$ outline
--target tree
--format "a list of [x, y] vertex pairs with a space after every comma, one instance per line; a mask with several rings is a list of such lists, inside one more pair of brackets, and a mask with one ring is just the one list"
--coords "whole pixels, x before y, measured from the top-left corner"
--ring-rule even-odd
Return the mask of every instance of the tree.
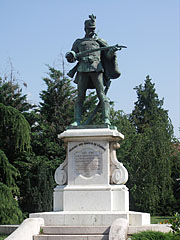
[[173, 182], [173, 188], [174, 196], [176, 201], [172, 208], [174, 212], [174, 213], [179, 211], [180, 201], [180, 143], [176, 138], [174, 142], [172, 142], [172, 146], [174, 150], [172, 153], [171, 159], [172, 165], [172, 175], [171, 175]]
[[19, 111], [14, 108], [10, 106], [6, 106], [0, 102], [0, 140], [1, 138], [0, 145], [0, 194], [1, 198], [0, 205], [0, 224], [11, 224], [16, 223], [16, 224], [21, 222], [23, 216], [21, 211], [18, 206], [18, 202], [17, 201], [19, 193], [19, 189], [16, 183], [16, 178], [18, 174], [18, 170], [10, 163], [8, 157], [7, 159], [9, 149], [14, 152], [15, 151], [22, 151], [26, 149], [30, 149], [30, 128], [28, 123], [24, 117]]
[[[48, 77], [43, 79], [46, 85], [47, 89], [42, 91], [40, 94], [42, 100], [38, 109], [33, 110], [30, 115], [31, 119], [32, 141], [32, 154], [24, 154], [22, 162], [19, 158], [18, 161], [18, 168], [21, 174], [21, 178], [19, 182], [21, 194], [21, 200], [20, 204], [24, 212], [32, 212], [50, 211], [52, 210], [53, 190], [55, 186], [54, 177], [54, 172], [60, 163], [65, 160], [65, 149], [62, 141], [58, 138], [58, 134], [62, 133], [73, 120], [73, 110], [75, 94], [76, 94], [75, 90], [72, 86], [70, 80], [63, 75], [59, 70], [49, 67]], [[23, 186], [25, 182], [27, 187]], [[30, 198], [31, 202], [27, 204]]]
[[153, 84], [147, 75], [144, 86], [140, 85], [135, 88], [138, 100], [135, 103], [135, 107], [131, 115], [131, 120], [136, 129], [137, 135], [134, 143], [135, 149], [133, 158], [129, 159], [132, 166], [132, 175], [134, 176], [130, 184], [131, 199], [131, 204], [135, 210], [145, 211], [149, 211], [153, 214], [170, 214], [171, 212], [170, 206], [172, 205], [173, 201], [172, 183], [171, 174], [171, 162], [172, 146], [171, 142], [173, 137], [173, 128], [170, 120], [168, 116], [168, 111], [163, 109], [163, 100], [159, 100]]
[[136, 151], [134, 143], [137, 136], [136, 130], [129, 118], [129, 115], [124, 113], [122, 110], [119, 110], [115, 111], [112, 105], [111, 112], [111, 121], [112, 125], [116, 126], [118, 131], [122, 133], [124, 136], [124, 141], [123, 139], [120, 143], [120, 147], [117, 151], [117, 159], [124, 164], [125, 167], [127, 168], [129, 176], [129, 179], [127, 183], [128, 187], [130, 182], [133, 177], [133, 171], [130, 159], [133, 159], [134, 155], [135, 150]]
[[16, 78], [11, 70], [11, 75], [8, 77], [3, 78], [5, 79], [0, 78], [0, 140], [0, 173], [1, 185], [0, 189], [1, 195], [1, 202], [0, 206], [1, 210], [0, 223], [7, 224], [20, 223], [23, 218], [22, 212], [19, 207], [20, 194], [20, 190], [19, 179], [21, 176], [20, 172], [18, 168], [19, 164], [17, 159], [23, 162], [25, 159], [22, 157], [24, 153], [29, 154], [31, 149], [30, 143], [31, 139], [30, 132], [30, 126], [28, 122], [33, 121], [29, 118], [30, 114], [30, 110], [35, 106], [33, 106], [27, 102], [27, 96], [22, 94], [22, 90], [16, 80]]
[[[43, 117], [44, 121], [51, 125], [52, 129], [54, 129], [54, 132], [59, 133], [65, 130], [66, 127], [71, 123], [73, 116], [74, 103], [74, 99], [76, 95], [76, 90], [72, 87], [70, 79], [66, 78], [60, 71], [55, 69], [51, 67], [49, 67], [49, 74], [48, 72], [49, 77], [43, 79], [45, 83], [47, 86], [47, 90], [42, 91], [40, 94], [41, 99], [44, 101], [40, 103], [40, 112]], [[55, 135], [55, 139], [57, 139], [57, 135]]]
[[19, 163], [18, 168], [21, 174], [21, 177], [19, 181], [21, 197], [19, 201], [22, 211], [28, 215], [27, 213], [48, 211], [52, 211], [53, 193], [54, 185], [54, 181], [53, 176], [54, 170], [53, 161], [52, 164], [46, 156], [37, 156], [33, 153], [29, 154], [25, 153], [24, 156], [25, 161], [18, 161]]
[[19, 85], [15, 80], [15, 78], [13, 81], [8, 79], [9, 78], [2, 79], [0, 76], [0, 103], [2, 103], [7, 106], [11, 106], [17, 109], [22, 113], [29, 111], [33, 106], [27, 102], [27, 96], [22, 94], [22, 87], [21, 89]]

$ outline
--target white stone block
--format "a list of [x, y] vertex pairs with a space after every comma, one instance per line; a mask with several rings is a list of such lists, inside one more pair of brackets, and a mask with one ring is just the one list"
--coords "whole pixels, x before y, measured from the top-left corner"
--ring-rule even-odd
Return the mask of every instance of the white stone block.
[[112, 210], [115, 211], [129, 211], [129, 193], [127, 187], [124, 185], [113, 185], [111, 186], [112, 192]]
[[107, 140], [116, 141], [116, 140], [119, 141], [120, 139], [124, 139], [124, 135], [119, 132], [116, 130], [112, 130], [108, 128], [97, 128], [95, 129], [69, 129], [58, 135], [58, 138], [62, 139], [65, 141], [78, 141], [83, 138], [87, 140], [89, 140], [92, 138], [100, 139], [98, 138], [101, 137], [102, 140], [103, 138]]
[[118, 219], [119, 218], [123, 218], [128, 220], [130, 226], [137, 226], [150, 225], [150, 214], [146, 213], [137, 212], [131, 211], [127, 212], [123, 211], [60, 211], [58, 212], [52, 212], [34, 213], [30, 214], [30, 218], [43, 218], [44, 220], [44, 224], [47, 226], [59, 226], [57, 225], [66, 226], [111, 226], [114, 220]]
[[64, 199], [63, 201], [64, 195], [63, 190], [65, 186], [58, 186], [54, 189], [53, 198], [53, 210], [56, 211], [63, 211], [63, 207]]
[[44, 220], [43, 218], [39, 218], [35, 217], [36, 218], [31, 218], [25, 219], [19, 227], [10, 235], [5, 239], [8, 240], [32, 240], [34, 235], [39, 234], [41, 225], [42, 226], [44, 226]]
[[46, 226], [111, 226], [112, 222], [118, 218], [124, 218], [128, 220], [129, 222], [129, 215], [127, 212], [117, 211], [62, 211], [58, 212], [54, 212], [34, 213], [30, 214], [30, 217], [34, 218], [39, 217], [43, 218]]
[[129, 194], [128, 190], [125, 185], [93, 185], [95, 186], [89, 186], [57, 186], [54, 191], [54, 211], [129, 211]]
[[127, 235], [129, 223], [127, 219], [121, 218], [116, 219], [113, 223], [112, 223], [109, 234], [109, 240], [125, 240], [127, 239]]
[[130, 218], [129, 216], [129, 222], [130, 226], [139, 226], [146, 225], [150, 224], [150, 215], [149, 213], [145, 213], [130, 211], [129, 214]]

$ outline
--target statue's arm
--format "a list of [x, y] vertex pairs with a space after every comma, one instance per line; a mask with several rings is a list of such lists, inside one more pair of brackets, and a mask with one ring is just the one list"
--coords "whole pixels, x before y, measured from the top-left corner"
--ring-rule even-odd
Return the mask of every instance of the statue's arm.
[[[116, 54], [114, 53], [118, 50], [115, 46], [114, 48], [112, 48], [106, 51], [104, 51], [104, 53], [108, 59], [109, 59], [113, 58]], [[100, 47], [108, 47], [109, 46], [107, 42], [103, 39], [99, 39], [97, 40], [100, 45]]]
[[77, 39], [73, 44], [71, 50], [71, 51], [75, 51], [73, 52], [77, 53], [79, 52], [78, 46], [80, 42], [80, 39]]
[[79, 51], [78, 47], [80, 40], [81, 39], [77, 39], [73, 44], [73, 45], [70, 52], [66, 53], [66, 55], [65, 56], [68, 62], [73, 63], [76, 61], [75, 57], [76, 56], [72, 54], [74, 53], [78, 53]]

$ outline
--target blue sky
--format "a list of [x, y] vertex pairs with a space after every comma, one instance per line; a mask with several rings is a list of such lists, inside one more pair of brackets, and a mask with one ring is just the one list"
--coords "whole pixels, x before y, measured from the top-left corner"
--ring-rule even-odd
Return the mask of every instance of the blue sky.
[[[126, 113], [130, 113], [134, 107], [134, 103], [137, 99], [136, 92], [132, 89], [145, 81], [146, 75], [150, 75], [155, 85], [156, 90], [160, 99], [164, 98], [164, 108], [169, 110], [169, 115], [174, 126], [175, 135], [180, 138], [180, 73], [179, 69], [180, 63], [180, 4], [179, 0], [89, 0], [0, 0], [0, 27], [1, 31], [0, 58], [0, 75], [8, 74], [10, 68], [9, 63], [10, 58], [13, 65], [14, 73], [19, 80], [20, 85], [23, 81], [27, 83], [27, 88], [22, 88], [31, 102], [38, 103], [39, 99], [39, 93], [46, 88], [41, 78], [45, 77], [48, 70], [46, 64], [62, 70], [62, 55], [69, 51], [75, 39], [80, 38], [84, 36], [84, 20], [88, 19], [88, 15], [92, 13], [97, 16], [97, 30], [99, 37], [105, 39], [109, 45], [120, 44], [129, 47], [117, 53], [119, 66], [122, 75], [119, 79], [113, 80], [108, 95], [109, 98], [115, 102], [115, 108], [123, 110]], [[65, 63], [65, 70], [68, 71], [72, 65]]]

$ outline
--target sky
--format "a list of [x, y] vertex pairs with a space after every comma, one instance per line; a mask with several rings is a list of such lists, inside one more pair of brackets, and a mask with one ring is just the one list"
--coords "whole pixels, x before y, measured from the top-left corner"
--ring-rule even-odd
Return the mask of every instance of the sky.
[[[73, 43], [76, 39], [84, 37], [84, 22], [90, 14], [96, 15], [96, 30], [99, 37], [105, 39], [109, 45], [113, 45], [118, 44], [127, 46], [127, 49], [117, 52], [119, 69], [121, 73], [121, 77], [112, 81], [111, 87], [108, 93], [108, 97], [115, 103], [115, 110], [122, 110], [127, 114], [132, 112], [134, 104], [137, 100], [137, 95], [134, 88], [144, 83], [146, 76], [149, 75], [155, 85], [156, 91], [160, 99], [164, 98], [164, 109], [169, 110], [169, 116], [174, 127], [175, 136], [180, 138], [180, 69], [180, 0], [78, 0], [0, 0], [0, 76], [8, 75], [12, 69], [14, 75], [23, 89], [23, 93], [28, 95], [28, 100], [32, 103], [38, 104], [40, 100], [39, 93], [47, 88], [42, 79], [47, 76], [48, 69], [47, 65], [54, 67], [62, 70], [62, 60], [66, 52], [70, 51]], [[65, 72], [71, 69], [72, 65], [65, 62]], [[23, 85], [24, 81], [27, 85], [26, 89]]]

